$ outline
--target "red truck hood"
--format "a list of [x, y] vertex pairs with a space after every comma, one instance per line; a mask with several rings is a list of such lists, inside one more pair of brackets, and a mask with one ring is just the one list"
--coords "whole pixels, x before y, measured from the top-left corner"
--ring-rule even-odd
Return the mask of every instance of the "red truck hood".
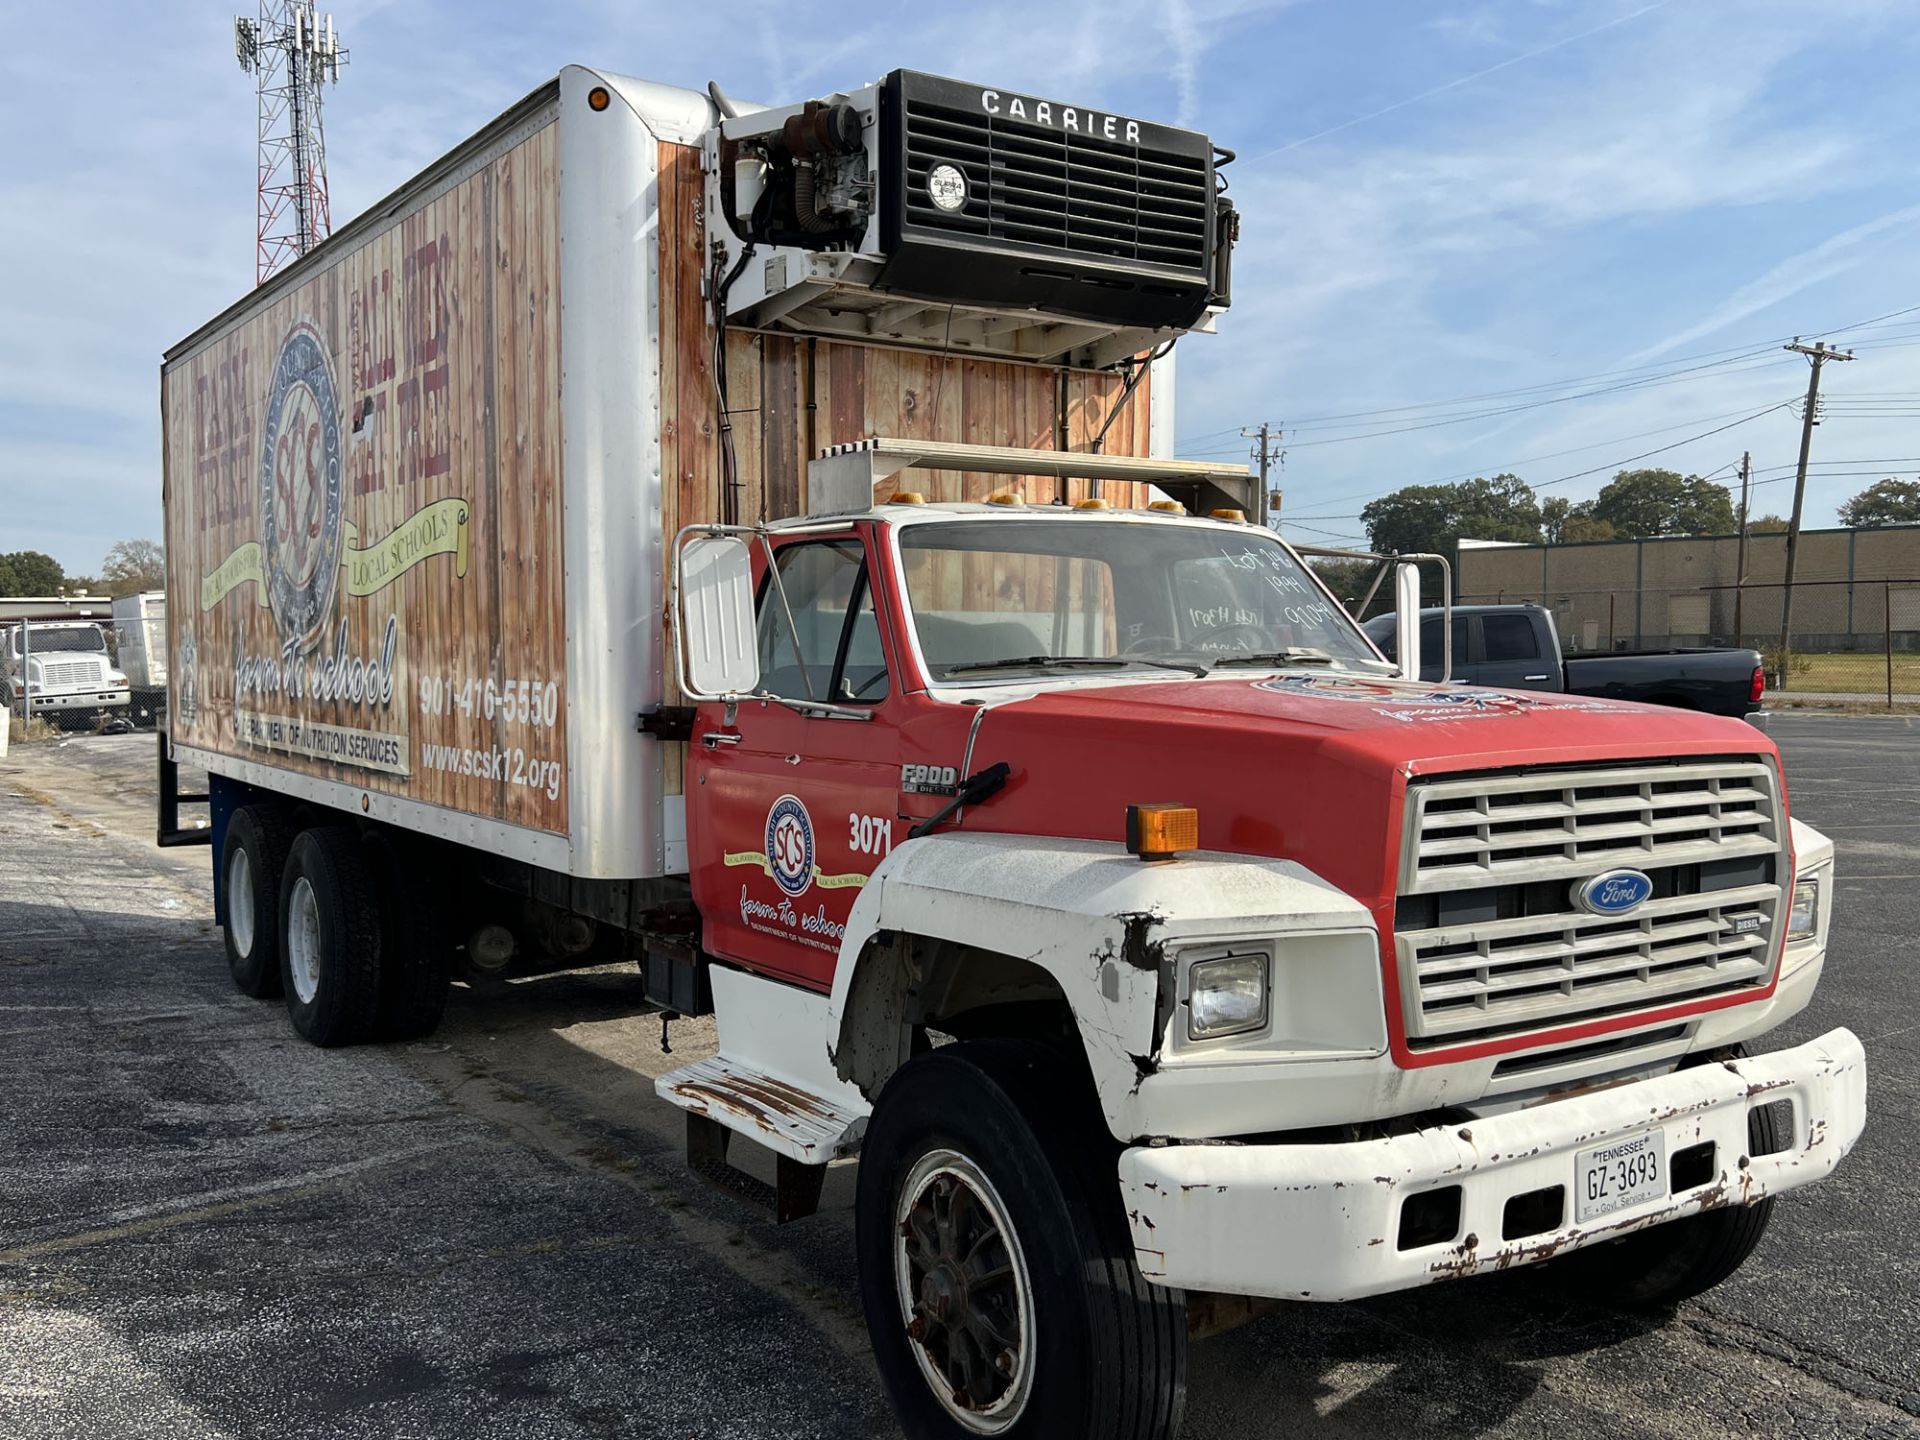
[[1771, 741], [1746, 722], [1667, 708], [1593, 698], [1290, 672], [1272, 677], [1228, 677], [1065, 688], [999, 704], [983, 717], [973, 752], [973, 769], [1006, 760], [1014, 773], [1001, 797], [967, 815], [967, 828], [1119, 840], [1127, 803], [1184, 802], [1199, 808], [1203, 848], [1292, 859], [1380, 910], [1390, 930], [1403, 798], [1409, 777], [1449, 772], [1683, 755], [1776, 754]]

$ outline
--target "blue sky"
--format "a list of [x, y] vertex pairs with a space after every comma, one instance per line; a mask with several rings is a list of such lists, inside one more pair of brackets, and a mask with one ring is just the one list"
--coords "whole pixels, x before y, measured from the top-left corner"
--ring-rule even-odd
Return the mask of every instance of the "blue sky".
[[[1912, 101], [1920, 32], [1898, 0], [1618, 0], [1433, 0], [1131, 0], [831, 9], [793, 25], [790, 4], [340, 2], [332, 8], [352, 58], [327, 107], [335, 219], [351, 216], [570, 61], [785, 103], [912, 66], [1206, 130], [1242, 157], [1227, 173], [1245, 217], [1231, 314], [1180, 348], [1180, 451], [1237, 456], [1237, 427], [1267, 419], [1286, 427], [1287, 530], [1303, 540], [1356, 537], [1363, 499], [1400, 485], [1512, 470], [1549, 493], [1588, 497], [1629, 457], [1722, 477], [1749, 447], [1760, 479], [1755, 513], [1788, 508], [1799, 423], [1785, 405], [1805, 389], [1805, 363], [1776, 346], [1796, 332], [1856, 347], [1858, 361], [1829, 368], [1808, 523], [1833, 524], [1834, 505], [1881, 474], [1920, 474], [1920, 316], [1920, 296], [1920, 108]], [[158, 355], [252, 285], [253, 94], [231, 53], [232, 2], [59, 6], [0, 0], [0, 268], [13, 282], [0, 291], [0, 550], [45, 549], [73, 572], [92, 572], [113, 540], [159, 534]]]

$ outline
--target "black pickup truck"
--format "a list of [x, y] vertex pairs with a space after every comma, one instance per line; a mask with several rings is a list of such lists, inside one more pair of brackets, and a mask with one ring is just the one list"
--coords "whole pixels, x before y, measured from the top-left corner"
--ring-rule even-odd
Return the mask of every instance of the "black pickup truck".
[[[1467, 683], [1578, 694], [1667, 705], [1709, 713], [1752, 719], [1761, 709], [1765, 679], [1760, 655], [1753, 649], [1671, 648], [1563, 658], [1552, 614], [1542, 606], [1527, 604], [1456, 606], [1452, 612], [1452, 678]], [[1438, 680], [1441, 672], [1441, 609], [1422, 611], [1421, 652], [1423, 678]], [[1363, 627], [1391, 659], [1395, 653], [1395, 617], [1389, 613], [1368, 621]]]

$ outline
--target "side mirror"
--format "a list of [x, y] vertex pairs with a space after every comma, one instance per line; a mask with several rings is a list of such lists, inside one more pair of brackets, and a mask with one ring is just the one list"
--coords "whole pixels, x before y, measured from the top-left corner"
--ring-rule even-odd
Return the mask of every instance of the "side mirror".
[[1421, 676], [1421, 587], [1418, 563], [1402, 561], [1395, 566], [1395, 604], [1398, 674], [1403, 678], [1418, 680]]
[[689, 539], [679, 551], [676, 564], [678, 604], [677, 646], [680, 659], [680, 688], [692, 700], [716, 700], [752, 693], [758, 686], [760, 677], [756, 638], [751, 554], [748, 542], [731, 535], [706, 535]]

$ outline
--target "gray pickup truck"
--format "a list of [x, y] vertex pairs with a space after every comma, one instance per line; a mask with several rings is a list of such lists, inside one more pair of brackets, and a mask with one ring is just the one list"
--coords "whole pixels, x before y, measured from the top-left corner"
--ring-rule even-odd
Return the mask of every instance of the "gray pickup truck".
[[[1452, 678], [1467, 683], [1588, 695], [1666, 705], [1708, 713], [1753, 719], [1761, 709], [1765, 677], [1759, 653], [1751, 649], [1671, 648], [1563, 657], [1551, 612], [1535, 604], [1456, 606], [1452, 611]], [[1440, 678], [1442, 610], [1422, 610], [1421, 650], [1423, 678]], [[1395, 617], [1389, 613], [1367, 621], [1363, 628], [1391, 659], [1395, 652]]]

